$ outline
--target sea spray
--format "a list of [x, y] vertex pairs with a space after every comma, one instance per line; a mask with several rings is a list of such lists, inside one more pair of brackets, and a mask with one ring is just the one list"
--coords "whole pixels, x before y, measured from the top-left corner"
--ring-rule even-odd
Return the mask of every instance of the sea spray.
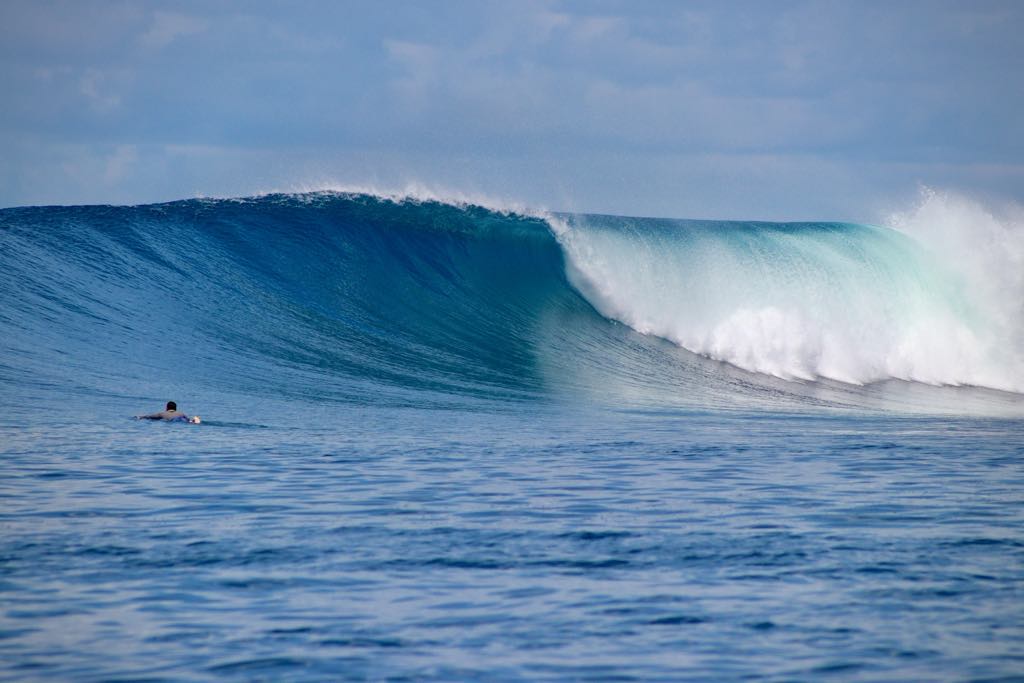
[[960, 277], [965, 295], [985, 322], [985, 333], [978, 341], [985, 345], [984, 352], [993, 373], [1003, 377], [994, 384], [1020, 392], [1024, 387], [1024, 207], [1012, 202], [990, 207], [960, 194], [922, 187], [919, 203], [909, 211], [891, 214], [887, 222], [891, 227], [909, 236], [935, 259]]
[[[946, 251], [926, 248], [914, 231], [853, 224], [684, 221], [572, 215], [553, 220], [554, 229], [566, 253], [569, 279], [602, 313], [643, 333], [663, 337], [693, 352], [749, 370], [791, 380], [831, 379], [853, 384], [899, 379], [939, 385], [976, 385], [1012, 391], [1024, 390], [1020, 359], [1019, 270], [1012, 267], [1020, 252], [1013, 246], [1002, 256], [1004, 263], [975, 262], [961, 268], [950, 255], [964, 234], [952, 230], [945, 238]], [[991, 221], [980, 228], [1005, 237], [1006, 228]], [[903, 222], [916, 227], [929, 219], [919, 211], [917, 218]]]

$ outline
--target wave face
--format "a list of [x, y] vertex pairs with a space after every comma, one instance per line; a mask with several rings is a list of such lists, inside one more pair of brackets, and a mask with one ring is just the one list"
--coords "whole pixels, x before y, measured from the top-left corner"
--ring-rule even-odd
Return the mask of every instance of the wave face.
[[984, 266], [960, 270], [906, 231], [856, 225], [675, 221], [579, 215], [534, 216], [430, 200], [394, 199], [362, 194], [315, 193], [236, 200], [193, 200], [139, 207], [49, 207], [0, 211], [0, 319], [5, 327], [0, 373], [10, 399], [64, 393], [127, 396], [163, 395], [168, 387], [193, 386], [245, 396], [421, 405], [567, 400], [633, 405], [714, 408], [900, 407], [922, 409], [974, 402], [1020, 406], [1016, 396], [956, 392], [918, 385], [968, 385], [1023, 392], [1019, 302], [1005, 285], [985, 287]]

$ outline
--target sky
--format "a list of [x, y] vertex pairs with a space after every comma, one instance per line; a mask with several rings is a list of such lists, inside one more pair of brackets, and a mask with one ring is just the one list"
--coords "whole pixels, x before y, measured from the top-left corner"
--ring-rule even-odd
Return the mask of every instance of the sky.
[[659, 2], [509, 0], [505, 1], [169, 2], [2, 0], [0, 12], [0, 206], [140, 202], [351, 186], [395, 191], [410, 187], [550, 209], [652, 216], [782, 220], [868, 220], [904, 204], [924, 186], [1024, 202], [1024, 4], [1018, 0]]

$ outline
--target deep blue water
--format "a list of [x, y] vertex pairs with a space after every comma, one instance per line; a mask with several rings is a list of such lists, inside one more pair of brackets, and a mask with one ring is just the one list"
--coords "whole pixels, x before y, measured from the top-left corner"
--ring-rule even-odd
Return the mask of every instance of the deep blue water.
[[[143, 206], [0, 210], [0, 678], [8, 680], [1020, 680], [1024, 665], [1024, 404], [1013, 345], [1019, 324], [908, 236], [867, 225], [716, 223], [577, 216], [534, 217], [444, 204], [347, 195], [310, 195]], [[134, 421], [170, 399], [204, 419], [201, 426]]]

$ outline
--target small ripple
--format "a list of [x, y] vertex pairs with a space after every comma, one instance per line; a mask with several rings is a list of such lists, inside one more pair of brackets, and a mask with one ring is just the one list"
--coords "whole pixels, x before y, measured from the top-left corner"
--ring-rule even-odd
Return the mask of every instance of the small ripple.
[[402, 640], [394, 638], [349, 637], [351, 638], [329, 638], [318, 641], [314, 644], [323, 647], [364, 648], [401, 648], [406, 646]]
[[762, 621], [749, 624], [749, 628], [753, 630], [760, 631], [766, 631], [771, 630], [777, 628], [777, 624], [769, 620], [767, 621]]
[[0, 629], [0, 640], [6, 640], [20, 637], [40, 630], [36, 628], [22, 628], [20, 629]]
[[206, 670], [212, 673], [226, 673], [268, 671], [283, 669], [301, 668], [307, 664], [306, 660], [287, 657], [270, 657], [241, 660], [208, 667]]
[[691, 615], [673, 615], [658, 618], [647, 621], [648, 624], [655, 625], [685, 625], [706, 623], [707, 619]]
[[556, 536], [560, 538], [583, 541], [593, 541], [609, 539], [627, 538], [634, 535], [628, 532], [608, 530], [609, 531], [587, 531], [569, 532]]
[[811, 673], [821, 674], [842, 673], [850, 672], [864, 669], [866, 665], [860, 662], [835, 662], [811, 669]]

